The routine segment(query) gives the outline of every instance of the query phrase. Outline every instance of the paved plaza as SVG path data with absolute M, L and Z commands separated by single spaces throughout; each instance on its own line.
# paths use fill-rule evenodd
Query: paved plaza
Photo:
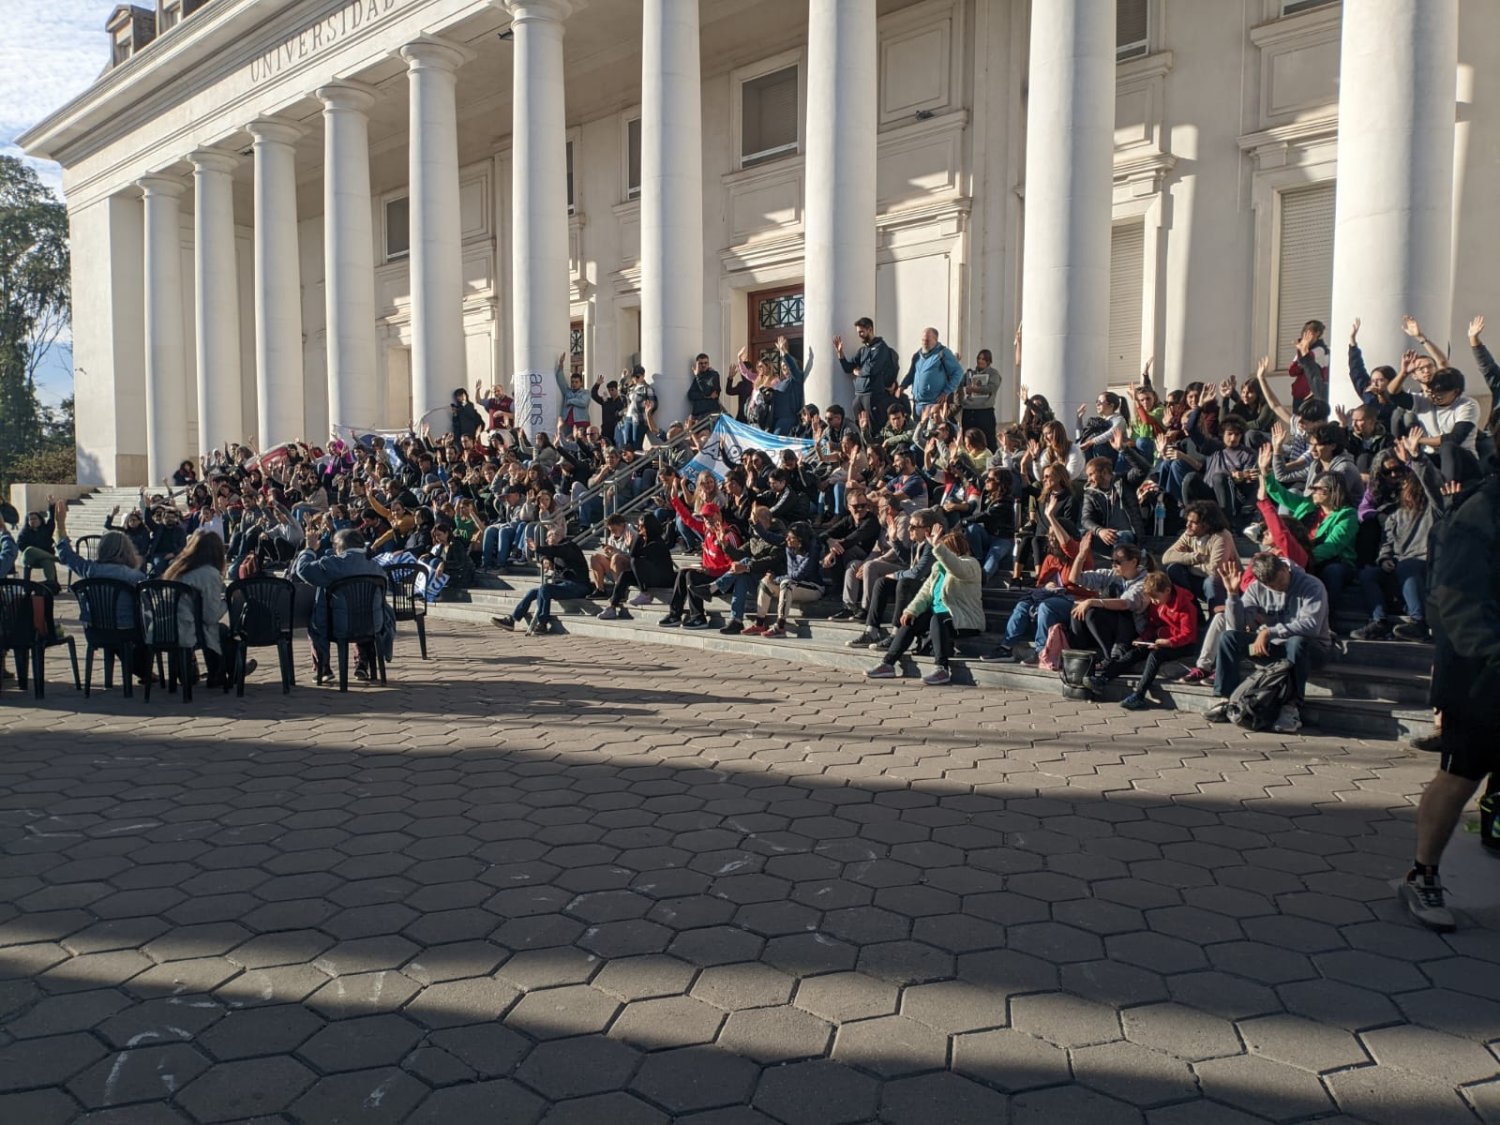
M 57 681 L 39 707 L 5 683 L 0 782 L 0 1123 L 268 1122 L 453 1125 L 946 1123 L 1220 1125 L 1312 1120 L 1423 1125 L 1500 1120 L 1500 911 L 1478 908 L 1446 939 L 1407 924 L 1390 889 L 1411 856 L 1415 799 L 1435 760 L 1394 744 L 1249 734 L 1166 712 L 1138 713 L 1017 693 L 866 683 L 837 671 L 752 659 L 561 637 L 536 641 L 435 621 L 428 663 L 403 634 L 389 689 L 298 689 L 285 698 L 262 671 L 245 697 L 79 696 Z M 1459 909 L 1499 873 L 1462 834 L 1449 878 Z

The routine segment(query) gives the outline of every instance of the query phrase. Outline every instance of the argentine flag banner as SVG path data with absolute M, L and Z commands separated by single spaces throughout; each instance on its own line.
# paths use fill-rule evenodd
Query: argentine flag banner
M 778 436 L 738 422 L 721 415 L 697 455 L 681 467 L 679 471 L 684 478 L 694 482 L 705 471 L 721 481 L 729 469 L 739 464 L 747 450 L 761 450 L 771 455 L 773 460 L 783 450 L 794 450 L 802 460 L 809 456 L 816 444 L 811 440 Z

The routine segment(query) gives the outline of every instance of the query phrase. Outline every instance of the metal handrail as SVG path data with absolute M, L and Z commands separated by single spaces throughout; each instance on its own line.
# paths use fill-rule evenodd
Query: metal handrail
M 649 450 L 644 458 L 622 466 L 608 477 L 587 489 L 560 509 L 573 520 L 587 501 L 602 497 L 653 463 L 658 470 L 666 463 L 678 468 L 697 454 L 698 448 L 692 440 L 694 435 L 710 430 L 719 416 L 711 415 L 694 421 L 691 427 L 670 441 Z M 580 524 L 570 540 L 580 545 L 602 536 L 605 519 L 612 515 L 631 516 L 645 508 L 662 493 L 662 487 L 659 481 L 624 504 L 606 512 L 603 519 L 593 524 Z

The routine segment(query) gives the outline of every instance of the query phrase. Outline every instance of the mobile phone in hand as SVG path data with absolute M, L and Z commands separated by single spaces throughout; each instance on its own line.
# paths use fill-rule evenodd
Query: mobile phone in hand
M 1132 646 L 1150 648 L 1155 647 L 1154 642 L 1136 639 L 1132 642 Z

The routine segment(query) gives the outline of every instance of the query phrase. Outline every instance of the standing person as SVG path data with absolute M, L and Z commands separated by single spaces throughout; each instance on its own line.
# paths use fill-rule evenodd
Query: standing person
M 918 419 L 923 417 L 928 406 L 946 405 L 962 384 L 964 372 L 956 357 L 946 346 L 940 343 L 937 328 L 929 327 L 923 331 L 921 349 L 913 354 L 908 371 L 901 381 L 900 388 L 911 387 L 914 414 Z
M 456 438 L 468 437 L 473 438 L 484 426 L 483 420 L 476 406 L 471 402 L 468 391 L 462 387 L 453 390 L 450 406 L 451 429 Z
M 625 405 L 616 444 L 623 449 L 629 449 L 639 452 L 648 433 L 656 433 L 655 413 L 657 408 L 657 397 L 651 385 L 647 382 L 645 369 L 638 365 L 632 371 L 629 384 L 624 393 Z
M 1446 902 L 1438 865 L 1466 804 L 1486 778 L 1490 779 L 1486 799 L 1494 801 L 1500 769 L 1500 722 L 1494 704 L 1500 696 L 1500 477 L 1493 476 L 1445 521 L 1434 547 L 1428 609 L 1436 646 L 1430 700 L 1442 715 L 1440 764 L 1421 797 L 1417 815 L 1417 840 L 1413 866 L 1400 885 L 1400 897 L 1412 919 L 1431 929 L 1446 933 L 1456 926 Z M 1498 848 L 1492 812 L 1481 813 L 1484 846 Z
M 699 353 L 695 358 L 690 374 L 688 393 L 690 412 L 693 418 L 698 419 L 719 415 L 722 410 L 720 402 L 722 390 L 720 374 L 712 367 L 710 357 L 705 353 Z
M 984 436 L 988 449 L 997 449 L 997 400 L 1010 403 L 1009 413 L 1013 421 L 1015 410 L 1015 383 L 1019 376 L 1013 372 L 1008 378 L 993 367 L 993 357 L 990 349 L 982 349 L 976 354 L 976 366 L 966 373 L 964 383 L 962 423 L 964 430 L 977 429 Z
M 799 423 L 799 418 L 804 402 L 804 383 L 805 371 L 795 356 L 791 353 L 788 339 L 785 335 L 777 337 L 776 346 L 779 357 L 779 370 L 775 379 L 770 385 L 772 396 L 772 423 L 774 434 L 788 436 Z
M 875 334 L 873 321 L 868 317 L 862 317 L 854 323 L 861 346 L 852 359 L 845 356 L 843 336 L 834 336 L 833 343 L 836 355 L 843 369 L 853 380 L 852 416 L 857 419 L 862 411 L 867 411 L 872 418 L 883 417 L 890 401 L 889 387 L 897 380 L 898 360 L 895 352 L 883 339 Z
M 600 429 L 603 439 L 617 446 L 619 445 L 618 435 L 620 422 L 625 403 L 620 393 L 620 382 L 612 379 L 604 387 L 604 394 L 599 393 L 603 377 L 595 381 L 590 390 L 590 398 L 599 405 L 601 412 L 601 422 Z
M 589 409 L 590 393 L 585 388 L 583 375 L 576 371 L 564 376 L 564 361 L 560 359 L 555 370 L 555 379 L 560 392 L 558 434 L 570 433 L 579 425 L 587 426 L 589 422 Z

